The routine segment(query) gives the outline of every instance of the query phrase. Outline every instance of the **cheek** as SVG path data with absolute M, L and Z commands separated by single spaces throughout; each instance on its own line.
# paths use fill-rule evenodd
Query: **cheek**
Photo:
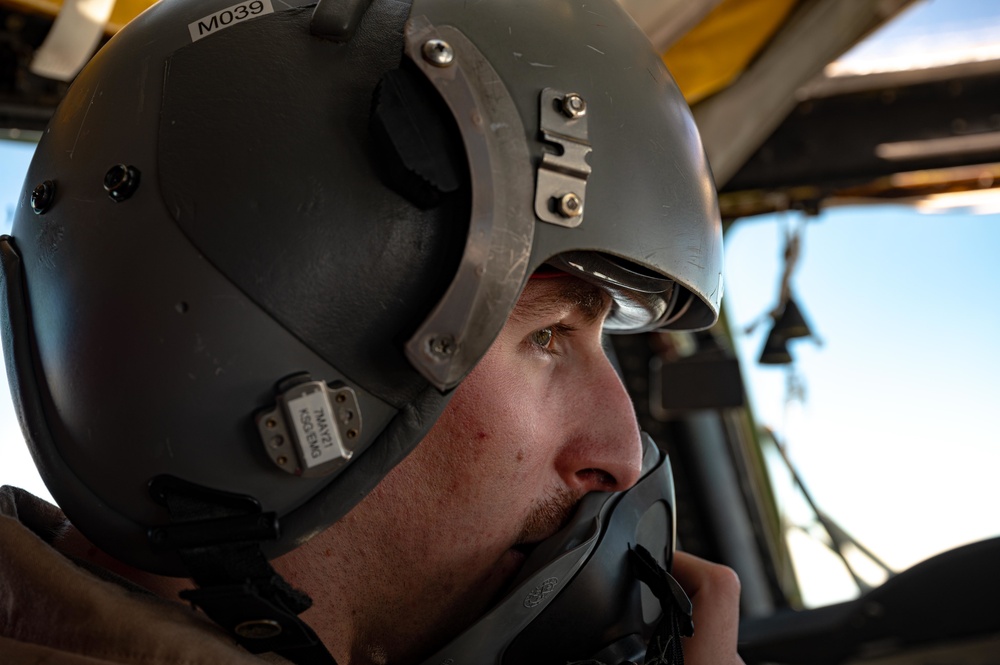
M 465 441 L 474 452 L 488 453 L 492 448 L 491 443 L 514 437 L 513 432 L 532 421 L 533 415 L 527 395 L 530 391 L 525 372 L 517 366 L 515 354 L 494 347 L 457 389 L 443 416 L 436 425 L 434 429 L 445 429 L 453 439 Z
M 553 480 L 547 476 L 553 468 L 551 451 L 558 445 L 559 416 L 558 412 L 546 412 L 546 403 L 553 397 L 545 389 L 543 372 L 522 358 L 515 348 L 496 345 L 457 389 L 445 411 L 422 442 L 380 485 L 381 491 L 420 498 L 419 503 L 464 522 L 502 513 L 520 514 L 524 505 Z

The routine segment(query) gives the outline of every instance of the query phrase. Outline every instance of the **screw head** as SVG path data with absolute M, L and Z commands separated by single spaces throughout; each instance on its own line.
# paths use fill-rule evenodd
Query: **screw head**
M 424 59 L 434 66 L 441 67 L 447 67 L 454 63 L 455 55 L 451 45 L 443 40 L 437 39 L 430 39 L 423 44 L 422 48 L 422 52 Z
M 431 353 L 435 356 L 445 358 L 454 355 L 457 350 L 457 345 L 456 341 L 452 335 L 445 334 L 433 337 L 428 341 L 428 346 Z
M 582 216 L 583 208 L 583 203 L 579 196 L 572 191 L 561 196 L 557 201 L 557 210 L 560 215 L 566 218 L 572 218 Z
M 140 172 L 135 167 L 122 164 L 118 164 L 111 167 L 106 174 L 104 180 L 104 188 L 108 193 L 110 198 L 116 202 L 121 202 L 131 197 L 138 188 L 140 176 Z
M 34 213 L 40 215 L 46 212 L 53 202 L 55 193 L 55 183 L 50 180 L 46 180 L 35 187 L 30 196 L 30 204 Z
M 585 100 L 577 93 L 570 93 L 566 94 L 562 99 L 560 104 L 562 112 L 568 117 L 574 119 L 580 118 L 585 116 L 587 111 L 587 105 Z

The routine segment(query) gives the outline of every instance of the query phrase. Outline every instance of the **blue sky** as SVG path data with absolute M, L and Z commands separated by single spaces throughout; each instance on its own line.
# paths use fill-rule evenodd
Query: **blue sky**
M 737 334 L 736 342 L 759 422 L 778 432 L 821 507 L 894 568 L 900 569 L 955 545 L 1000 534 L 994 506 L 1000 505 L 1000 438 L 993 414 L 1000 397 L 1000 311 L 993 305 L 1000 286 L 1000 215 L 971 215 L 961 211 L 928 216 L 902 206 L 836 208 L 810 220 L 794 213 L 737 222 L 728 236 L 726 308 L 732 322 L 741 329 L 775 305 L 786 229 L 805 223 L 803 252 L 792 283 L 798 300 L 823 346 L 807 340 L 792 343 L 796 372 L 804 386 L 804 399 L 788 400 L 788 368 L 756 364 L 769 326 L 758 326 L 752 334 Z M 823 599 L 837 600 L 842 588 L 818 592 Z
M 0 179 L 0 212 L 2 212 L 2 231 L 5 233 L 9 231 L 15 203 L 18 198 L 25 174 L 34 150 L 34 143 L 5 140 L 0 140 L 0 165 L 2 169 Z

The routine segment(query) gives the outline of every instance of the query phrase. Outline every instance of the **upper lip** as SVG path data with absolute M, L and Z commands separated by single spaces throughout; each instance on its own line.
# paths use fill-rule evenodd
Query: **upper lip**
M 571 520 L 575 512 L 576 505 L 557 523 L 553 523 L 543 530 L 532 533 L 525 534 L 521 534 L 521 538 L 515 542 L 511 549 L 517 550 L 526 554 L 530 554 L 538 545 L 551 537 L 563 529 Z

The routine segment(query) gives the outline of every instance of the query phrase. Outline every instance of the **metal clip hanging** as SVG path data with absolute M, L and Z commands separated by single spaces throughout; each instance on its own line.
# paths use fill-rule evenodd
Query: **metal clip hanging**
M 550 88 L 542 90 L 540 101 L 540 128 L 544 140 L 559 147 L 560 153 L 545 153 L 538 170 L 536 186 L 535 211 L 539 219 L 550 223 L 572 228 L 580 225 L 583 220 L 586 184 L 592 169 L 585 159 L 592 149 L 588 135 L 587 102 L 576 92 L 563 92 Z

